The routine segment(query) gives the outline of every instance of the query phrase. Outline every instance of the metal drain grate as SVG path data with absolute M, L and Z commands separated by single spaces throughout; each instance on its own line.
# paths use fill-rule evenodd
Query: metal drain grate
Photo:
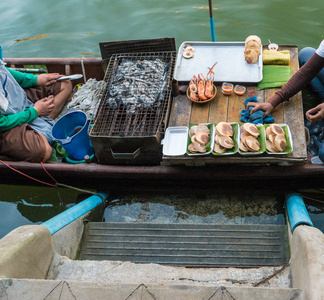
M 85 235 L 81 248 L 80 260 L 108 260 L 131 261 L 135 263 L 154 263 L 168 265 L 195 267 L 250 267 L 282 265 L 288 263 L 288 248 L 287 229 L 285 225 L 216 225 L 194 224 L 160 224 L 108 223 L 87 223 Z

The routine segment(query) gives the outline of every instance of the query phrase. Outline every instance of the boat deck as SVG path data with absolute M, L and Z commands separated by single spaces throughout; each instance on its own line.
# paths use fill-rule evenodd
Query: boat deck
M 195 161 L 204 165 L 207 160 L 218 164 L 216 169 L 210 165 L 204 166 L 187 167 L 183 164 L 192 165 L 194 160 L 190 157 L 163 157 L 161 165 L 148 166 L 101 165 L 96 163 L 87 164 L 51 163 L 42 164 L 6 160 L 0 164 L 1 184 L 41 184 L 25 176 L 18 174 L 8 167 L 9 166 L 28 175 L 47 182 L 53 182 L 44 169 L 45 168 L 59 183 L 98 189 L 115 185 L 127 187 L 131 185 L 140 186 L 179 186 L 196 185 L 199 180 L 199 186 L 210 186 L 215 188 L 219 186 L 247 186 L 252 182 L 257 187 L 278 188 L 278 182 L 282 188 L 294 190 L 302 188 L 314 187 L 323 187 L 324 169 L 323 165 L 316 165 L 307 162 L 307 150 L 304 129 L 302 101 L 301 93 L 297 93 L 290 101 L 280 105 L 273 111 L 272 115 L 278 123 L 285 123 L 289 125 L 292 134 L 293 144 L 293 152 L 285 156 L 274 156 L 260 155 L 252 157 L 243 157 L 235 154 L 230 157 L 207 157 L 200 159 L 195 157 Z M 186 96 L 181 95 L 173 99 L 172 107 L 169 119 L 168 126 L 187 126 L 191 123 L 199 122 L 238 121 L 240 112 L 244 107 L 245 96 L 241 97 L 237 96 L 225 97 L 219 92 L 215 101 L 205 105 L 192 104 Z M 82 62 L 85 67 L 87 78 L 96 78 L 100 81 L 104 75 L 101 58 L 33 58 L 6 58 L 9 67 L 24 67 L 24 65 L 46 65 L 49 72 L 57 72 L 64 74 L 82 73 Z M 279 50 L 289 49 L 291 54 L 291 66 L 294 73 L 299 67 L 297 56 L 298 50 L 297 46 L 287 46 L 281 45 Z M 246 92 L 256 91 L 259 103 L 275 93 L 276 89 L 257 91 L 256 86 L 249 86 Z M 75 83 L 83 82 L 80 80 Z
M 293 151 L 289 154 L 281 155 L 269 154 L 265 153 L 258 155 L 248 156 L 237 153 L 235 155 L 217 156 L 210 154 L 202 156 L 190 156 L 186 155 L 178 156 L 163 156 L 163 163 L 170 164 L 200 165 L 207 164 L 283 164 L 288 165 L 305 163 L 307 159 L 306 142 L 304 126 L 304 118 L 301 91 L 288 101 L 279 105 L 271 114 L 274 118 L 276 123 L 289 125 L 293 142 Z M 256 85 L 247 86 L 247 91 L 243 96 L 239 96 L 233 93 L 229 96 L 226 96 L 221 93 L 221 85 L 216 85 L 218 91 L 216 97 L 210 102 L 201 104 L 195 103 L 189 100 L 186 95 L 180 95 L 174 98 L 168 125 L 168 127 L 175 126 L 189 126 L 189 124 L 206 123 L 211 123 L 216 124 L 222 121 L 240 123 L 240 111 L 245 108 L 244 100 L 248 98 L 249 93 L 255 92 L 259 102 L 264 102 L 272 96 L 279 89 L 266 89 L 258 91 Z M 291 55 L 290 64 L 293 74 L 299 69 L 298 57 L 298 50 L 297 46 L 287 45 L 281 45 L 278 50 L 289 50 Z

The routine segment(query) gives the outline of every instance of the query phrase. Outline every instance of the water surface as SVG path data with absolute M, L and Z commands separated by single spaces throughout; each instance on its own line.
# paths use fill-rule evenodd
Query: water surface
M 235 190 L 222 190 L 224 189 L 210 190 L 189 188 L 185 190 L 163 190 L 155 189 L 153 190 L 148 188 L 144 191 L 132 190 L 112 192 L 109 197 L 109 204 L 105 211 L 104 216 L 106 222 L 155 223 L 208 224 L 239 224 L 243 225 L 254 224 L 285 224 L 284 210 L 283 206 L 284 200 L 284 196 L 271 191 L 261 190 L 263 191 Z
M 168 37 L 174 37 L 178 48 L 183 41 L 211 41 L 210 33 L 208 1 L 142 0 L 130 0 L 110 1 L 104 0 L 82 1 L 72 0 L 68 1 L 14 0 L 3 0 L 0 4 L 2 15 L 0 44 L 3 48 L 4 56 L 11 57 L 77 57 L 81 56 L 100 57 L 99 42 Z M 292 44 L 297 45 L 301 48 L 307 46 L 317 47 L 323 38 L 323 19 L 322 15 L 324 4 L 322 0 L 303 1 L 265 0 L 256 1 L 248 0 L 230 0 L 228 1 L 213 1 L 213 12 L 215 27 L 216 41 L 243 41 L 249 34 L 255 34 L 260 36 L 264 44 L 268 44 L 268 39 L 279 44 Z
M 68 189 L 28 186 L 2 185 L 0 184 L 0 238 L 1 238 L 12 230 L 20 226 L 25 225 L 41 224 L 43 222 L 62 212 L 73 205 L 76 201 L 80 193 L 74 190 Z

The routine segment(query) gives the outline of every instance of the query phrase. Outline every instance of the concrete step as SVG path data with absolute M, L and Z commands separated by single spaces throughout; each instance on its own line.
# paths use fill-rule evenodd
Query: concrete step
M 86 300 L 90 299 L 103 300 L 116 300 L 123 299 L 132 300 L 175 299 L 180 300 L 184 299 L 189 300 L 205 299 L 216 300 L 234 300 L 269 299 L 292 300 L 302 299 L 302 292 L 297 289 L 289 289 L 239 287 L 209 286 L 201 286 L 197 285 L 193 286 L 175 285 L 143 284 L 104 283 L 95 283 L 72 281 L 12 279 L 2 279 L 0 282 L 0 300 L 15 300 L 19 299 L 30 300 L 46 299 L 47 300 Z
M 186 285 L 224 286 L 282 288 L 290 288 L 292 285 L 290 276 L 291 270 L 289 265 L 273 267 L 249 268 L 194 268 L 167 266 L 156 264 L 136 264 L 131 262 L 113 261 L 75 261 L 57 255 L 54 259 L 52 266 L 46 278 L 52 280 L 69 281 L 98 282 L 110 284 L 117 283 L 129 284 L 128 283 L 139 284 Z
M 89 222 L 85 229 L 85 236 L 82 242 L 79 260 L 96 260 L 129 261 L 136 263 L 153 263 L 167 265 L 194 267 L 248 267 L 275 266 L 287 264 L 289 257 L 287 233 L 287 227 L 283 225 L 226 225 L 204 224 L 170 224 L 142 223 L 103 223 Z

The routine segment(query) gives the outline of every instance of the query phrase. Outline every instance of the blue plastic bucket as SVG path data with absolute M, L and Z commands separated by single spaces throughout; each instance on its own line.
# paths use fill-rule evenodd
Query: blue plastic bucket
M 85 113 L 81 111 L 73 111 L 69 112 L 60 118 L 54 125 L 52 129 L 52 134 L 55 139 L 61 144 L 71 157 L 76 160 L 80 160 L 84 159 L 85 155 L 91 156 L 94 152 L 89 136 L 89 129 L 90 123 Z

